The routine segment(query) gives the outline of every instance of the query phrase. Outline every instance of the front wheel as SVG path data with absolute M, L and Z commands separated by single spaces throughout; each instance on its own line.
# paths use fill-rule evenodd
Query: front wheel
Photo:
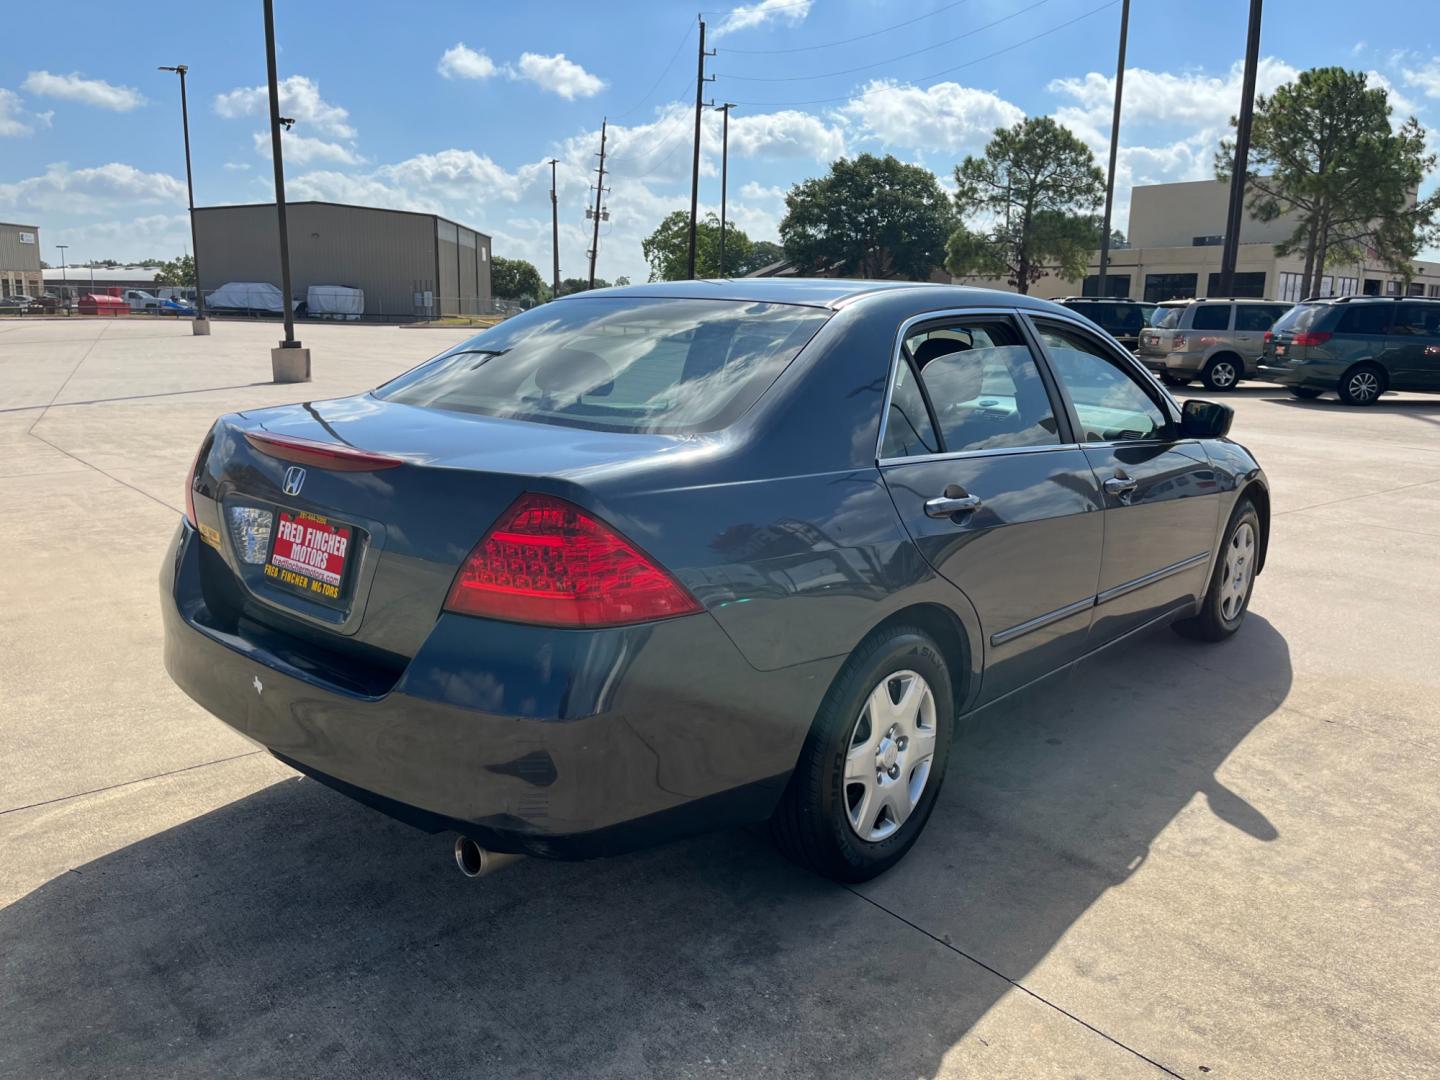
M 1216 643 L 1229 637 L 1239 629 L 1248 610 L 1260 552 L 1260 525 L 1257 511 L 1247 497 L 1232 515 L 1201 609 L 1197 615 L 1173 624 L 1173 628 L 1184 637 Z
M 949 672 L 937 644 L 918 627 L 898 627 L 866 639 L 847 661 L 821 705 L 784 795 L 771 821 L 772 836 L 783 853 L 798 864 L 840 882 L 860 882 L 875 877 L 901 859 L 925 827 L 941 787 L 954 725 L 954 697 Z
M 1242 372 L 1240 362 L 1234 357 L 1222 355 L 1213 358 L 1205 365 L 1201 377 L 1206 388 L 1212 391 L 1225 392 L 1233 389 L 1240 380 Z

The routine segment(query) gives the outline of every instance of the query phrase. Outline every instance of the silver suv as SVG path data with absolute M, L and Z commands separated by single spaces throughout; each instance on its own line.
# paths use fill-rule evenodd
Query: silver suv
M 1252 377 L 1263 351 L 1266 331 L 1293 305 L 1258 299 L 1201 299 L 1161 302 L 1151 319 L 1151 326 L 1140 333 L 1136 357 L 1170 386 L 1183 386 L 1198 377 L 1210 391 L 1229 391 L 1243 378 Z

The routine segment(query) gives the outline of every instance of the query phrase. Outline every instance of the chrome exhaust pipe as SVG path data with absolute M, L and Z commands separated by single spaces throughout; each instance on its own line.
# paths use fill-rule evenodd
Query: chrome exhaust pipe
M 463 835 L 456 838 L 454 849 L 455 863 L 463 875 L 472 879 L 483 877 L 506 865 L 519 860 L 522 856 L 515 854 L 492 852 L 482 847 L 469 837 Z

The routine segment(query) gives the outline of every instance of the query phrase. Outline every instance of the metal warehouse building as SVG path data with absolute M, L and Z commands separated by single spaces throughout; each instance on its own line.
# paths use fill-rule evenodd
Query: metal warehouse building
M 491 305 L 491 237 L 436 215 L 315 201 L 286 202 L 293 293 L 302 301 L 311 285 L 341 285 L 364 290 L 365 317 L 410 318 L 414 316 L 488 313 Z M 228 282 L 267 282 L 280 286 L 278 230 L 275 203 L 195 208 L 196 245 L 202 287 L 207 294 Z

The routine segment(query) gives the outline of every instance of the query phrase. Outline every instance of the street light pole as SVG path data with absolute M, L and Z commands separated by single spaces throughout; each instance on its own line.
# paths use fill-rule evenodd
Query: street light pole
M 188 65 L 181 64 L 173 66 L 163 66 L 158 69 L 179 74 L 182 109 L 182 125 L 186 167 L 189 216 L 191 236 L 192 260 L 195 275 L 196 295 L 196 315 L 192 322 L 192 332 L 198 336 L 205 336 L 210 334 L 209 322 L 205 312 L 203 290 L 201 286 L 198 257 L 198 242 L 195 225 L 192 164 L 188 128 L 188 106 L 186 80 Z
M 1231 176 L 1226 228 L 1223 243 L 1219 296 L 1233 296 L 1233 283 L 1244 210 L 1245 189 L 1248 172 L 1248 156 L 1252 122 L 1262 15 L 1262 0 L 1251 0 L 1241 101 L 1237 124 L 1234 161 Z
M 56 246 L 60 253 L 62 265 L 62 294 L 67 312 L 67 314 L 70 307 L 70 302 L 68 290 L 68 278 L 66 266 L 66 258 L 65 253 L 69 245 L 57 244 Z
M 552 185 L 551 189 L 552 217 L 552 299 L 559 299 L 560 279 L 558 235 L 558 201 L 556 187 L 556 169 L 559 159 L 550 159 L 549 163 L 552 169 Z
M 1107 281 L 1112 224 L 1112 210 L 1120 124 L 1130 5 L 1130 0 L 1123 0 L 1109 153 L 1109 166 L 1107 175 L 1098 276 L 1096 295 L 1103 298 L 1108 295 Z
M 281 117 L 279 111 L 273 7 L 273 0 L 264 0 L 264 25 L 266 42 L 269 106 L 282 285 L 282 307 L 284 318 L 285 338 L 277 349 L 272 349 L 272 372 L 276 382 L 310 381 L 310 354 L 294 336 L 294 323 L 281 137 L 282 127 L 286 130 L 294 123 L 293 119 Z
M 722 177 L 719 246 L 719 276 L 723 279 L 726 275 L 725 250 L 727 211 L 728 169 L 728 124 L 730 112 L 736 105 L 726 102 L 718 108 L 723 113 L 722 130 Z

